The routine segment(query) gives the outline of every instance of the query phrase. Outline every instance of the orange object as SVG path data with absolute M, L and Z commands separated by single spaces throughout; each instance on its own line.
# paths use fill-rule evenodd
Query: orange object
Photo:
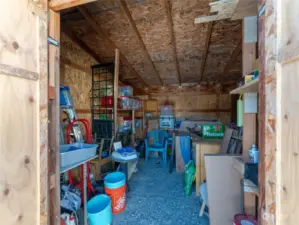
M 112 189 L 105 187 L 105 193 L 110 196 L 111 201 L 112 213 L 115 214 L 122 212 L 125 208 L 126 204 L 126 184 L 124 184 L 124 185 L 118 188 Z

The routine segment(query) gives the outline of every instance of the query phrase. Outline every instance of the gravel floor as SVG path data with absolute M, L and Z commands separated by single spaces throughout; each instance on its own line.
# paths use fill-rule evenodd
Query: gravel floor
M 175 173 L 169 174 L 168 169 L 156 164 L 153 160 L 148 162 L 148 165 L 142 160 L 138 166 L 138 172 L 135 174 L 130 182 L 131 190 L 128 194 L 127 199 L 127 205 L 125 211 L 117 215 L 113 215 L 113 225 L 209 225 L 209 220 L 207 216 L 200 217 L 199 212 L 201 204 L 200 198 L 195 196 L 195 192 L 193 189 L 191 196 L 186 198 L 184 195 L 183 173 Z

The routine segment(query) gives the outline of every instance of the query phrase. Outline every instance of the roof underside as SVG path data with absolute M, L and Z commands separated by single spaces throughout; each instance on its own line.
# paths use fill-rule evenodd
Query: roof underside
M 99 1 L 82 6 L 95 18 L 97 23 L 102 29 L 108 33 L 110 39 L 121 52 L 127 60 L 127 63 L 122 62 L 123 69 L 120 75 L 123 80 L 127 80 L 131 83 L 139 83 L 135 73 L 131 72 L 132 67 L 148 86 L 160 85 L 157 75 L 161 77 L 163 85 L 174 84 L 179 84 L 179 75 L 182 83 L 217 82 L 221 79 L 229 83 L 234 82 L 241 77 L 242 57 L 241 51 L 235 60 L 225 74 L 222 74 L 231 57 L 242 37 L 242 27 L 241 20 L 223 20 L 213 22 L 212 31 L 202 77 L 200 75 L 201 62 L 204 60 L 204 54 L 208 23 L 198 24 L 194 24 L 194 18 L 201 16 L 208 15 L 209 11 L 209 0 L 175 0 L 169 1 L 171 6 L 171 14 L 173 25 L 173 30 L 174 42 L 171 42 L 171 32 L 168 20 L 165 0 L 140 0 L 126 1 L 127 5 L 138 30 L 156 70 L 151 65 L 149 60 L 144 56 L 144 52 L 136 35 L 133 30 L 131 25 L 119 7 L 118 1 Z M 109 42 L 98 35 L 90 24 L 78 10 L 77 8 L 72 8 L 62 13 L 62 23 L 75 33 L 81 40 L 101 58 L 102 62 L 113 62 L 114 50 Z M 176 54 L 179 74 L 177 73 L 176 62 L 173 52 L 173 44 L 176 48 Z

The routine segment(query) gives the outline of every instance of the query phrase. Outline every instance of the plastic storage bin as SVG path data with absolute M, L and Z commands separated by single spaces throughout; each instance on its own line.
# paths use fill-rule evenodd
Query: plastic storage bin
M 130 97 L 133 96 L 133 89 L 132 87 L 127 85 L 128 86 L 120 86 L 119 89 L 119 96 L 126 96 Z
M 75 143 L 73 144 L 68 144 L 60 145 L 60 167 L 63 168 L 67 167 L 72 165 L 89 159 L 95 156 L 96 154 L 96 150 L 98 145 L 94 144 Z
M 133 98 L 127 97 L 119 97 L 118 102 L 118 107 L 119 109 L 134 110 L 132 109 L 136 110 L 141 108 L 141 100 Z
M 72 98 L 70 92 L 70 88 L 67 86 L 60 86 L 60 106 L 71 106 L 73 105 Z

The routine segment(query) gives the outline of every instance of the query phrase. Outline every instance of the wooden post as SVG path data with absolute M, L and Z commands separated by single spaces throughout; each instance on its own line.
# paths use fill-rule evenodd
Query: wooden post
M 244 162 L 248 161 L 248 151 L 252 144 L 256 144 L 256 131 L 257 133 L 256 121 L 257 115 L 254 113 L 244 113 L 243 116 L 243 143 L 242 141 L 243 147 L 243 154 L 242 154 Z M 250 43 L 244 43 L 245 36 L 244 35 L 244 30 L 247 29 L 243 20 L 243 43 L 242 52 L 243 56 L 242 60 L 243 64 L 243 76 L 244 76 L 252 72 L 252 65 L 256 58 L 256 42 Z M 249 215 L 255 216 L 256 209 L 255 211 L 256 205 L 256 198 L 253 193 L 245 192 L 244 195 L 244 208 L 245 212 Z M 256 32 L 255 30 L 251 32 Z
M 120 54 L 118 49 L 115 49 L 115 57 L 114 74 L 114 119 L 114 136 L 117 137 L 117 130 L 118 128 L 117 123 L 117 119 L 118 113 L 117 115 L 118 103 L 118 94 L 119 76 L 119 70 L 120 58 Z
M 248 151 L 252 144 L 257 144 L 256 141 L 256 132 L 257 130 L 256 125 L 256 121 L 257 115 L 254 113 L 244 113 L 243 118 L 243 152 L 242 156 L 244 161 L 248 161 Z M 244 76 L 251 73 L 253 68 L 252 67 L 254 60 L 255 62 L 256 56 L 256 47 L 257 43 L 244 43 L 244 20 L 243 22 L 243 46 L 242 51 L 243 57 L 242 55 L 243 69 L 243 76 Z
M 60 144 L 60 107 L 59 103 L 60 101 L 60 87 L 59 89 L 60 81 L 60 47 L 52 44 L 48 44 L 49 52 L 49 90 L 52 89 L 54 90 L 53 98 L 49 100 L 49 136 L 50 156 L 48 160 L 49 166 L 49 172 L 50 176 L 55 176 L 55 184 L 50 191 L 50 224 L 60 224 L 60 152 L 59 148 Z M 60 14 L 55 12 L 51 9 L 49 10 L 50 16 L 49 27 L 49 36 L 59 43 L 60 41 Z
M 299 0 L 278 1 L 262 0 L 259 2 L 261 9 L 265 3 L 265 11 L 259 18 L 260 27 L 259 32 L 260 77 L 259 94 L 260 107 L 259 110 L 260 119 L 259 128 L 259 148 L 260 152 L 259 175 L 259 209 L 260 215 L 258 224 L 269 225 L 275 224 L 280 225 L 294 225 L 298 224 L 299 212 L 298 195 L 299 177 L 299 143 L 298 139 L 299 127 L 299 98 L 298 94 L 299 68 L 299 43 L 298 22 Z

